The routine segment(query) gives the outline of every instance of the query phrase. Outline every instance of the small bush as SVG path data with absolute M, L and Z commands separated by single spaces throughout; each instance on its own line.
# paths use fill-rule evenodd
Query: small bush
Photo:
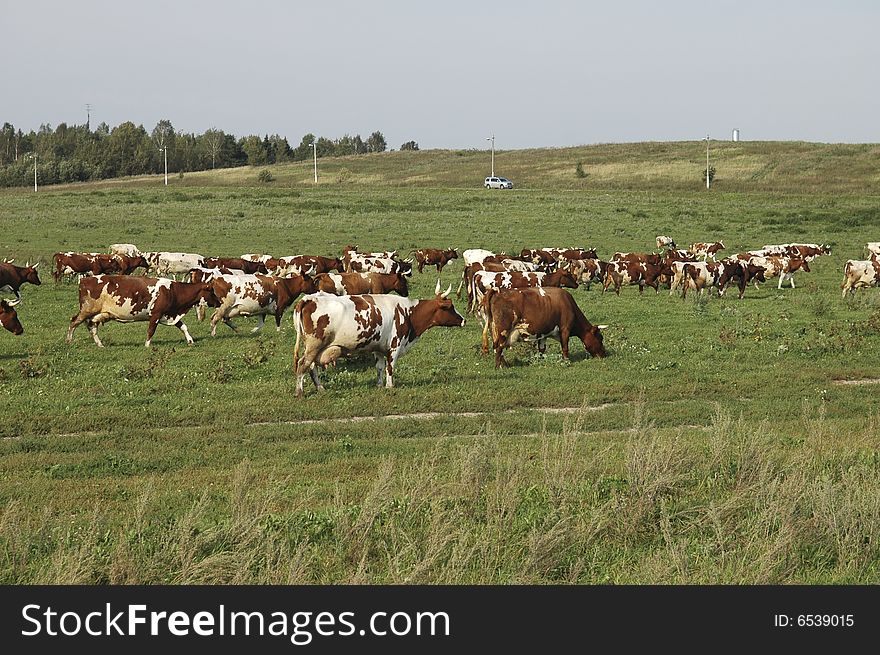
M 271 173 L 268 169 L 263 169 L 257 176 L 258 181 L 262 183 L 269 183 L 275 180 L 274 176 Z
M 716 171 L 715 167 L 710 165 L 708 171 L 708 176 L 710 184 L 714 181 Z M 705 168 L 702 171 L 702 180 L 705 185 L 706 182 L 707 172 Z
M 577 162 L 575 172 L 575 176 L 580 179 L 586 178 L 588 174 L 584 171 L 583 167 L 582 162 Z

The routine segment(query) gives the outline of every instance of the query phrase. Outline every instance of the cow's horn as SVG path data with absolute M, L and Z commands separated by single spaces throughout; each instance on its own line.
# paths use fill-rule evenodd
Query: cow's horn
M 38 268 L 41 262 L 38 262 L 33 265 L 34 270 L 35 269 Z
M 610 326 L 607 324 L 604 324 L 600 325 L 595 326 L 600 330 L 608 328 Z
M 22 299 L 18 299 L 14 301 L 7 301 L 7 305 L 10 307 L 13 307 L 21 303 Z
M 411 263 L 413 262 L 413 258 L 408 258 L 404 260 L 407 263 Z
M 438 279 L 435 288 L 435 295 L 439 295 L 440 293 L 441 283 L 439 277 Z
M 451 282 L 447 289 L 441 296 L 441 298 L 447 298 L 449 295 L 451 291 Z

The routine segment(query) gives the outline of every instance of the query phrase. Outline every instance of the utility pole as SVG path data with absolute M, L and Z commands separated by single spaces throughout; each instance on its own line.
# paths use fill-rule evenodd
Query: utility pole
M 488 137 L 485 139 L 491 141 L 491 176 L 493 177 L 495 176 L 494 167 L 494 142 L 495 138 L 493 134 L 491 137 Z
M 159 148 L 164 154 L 164 183 L 166 187 L 168 184 L 168 176 L 167 155 L 167 145 Z
M 312 142 L 310 145 L 313 149 L 314 159 L 314 183 L 316 184 L 318 183 L 317 168 L 316 144 L 317 143 Z

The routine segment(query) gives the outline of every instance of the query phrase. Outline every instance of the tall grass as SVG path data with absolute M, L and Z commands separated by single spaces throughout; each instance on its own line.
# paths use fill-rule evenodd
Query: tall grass
M 47 510 L 35 515 L 13 502 L 0 513 L 0 581 L 52 583 L 609 583 L 877 583 L 880 557 L 880 467 L 877 421 L 868 421 L 860 438 L 846 449 L 829 449 L 821 413 L 805 412 L 802 442 L 780 450 L 778 433 L 769 425 L 736 420 L 719 408 L 705 431 L 661 430 L 645 422 L 637 403 L 628 428 L 584 460 L 584 443 L 601 437 L 583 431 L 587 412 L 567 421 L 562 429 L 515 443 L 491 437 L 442 440 L 424 456 L 405 465 L 390 457 L 383 459 L 367 492 L 358 500 L 346 499 L 338 489 L 328 504 L 306 494 L 290 496 L 285 478 L 258 478 L 245 459 L 236 467 L 229 492 L 214 500 L 207 491 L 184 511 L 168 515 L 160 492 L 148 487 L 114 523 L 98 508 L 71 522 Z

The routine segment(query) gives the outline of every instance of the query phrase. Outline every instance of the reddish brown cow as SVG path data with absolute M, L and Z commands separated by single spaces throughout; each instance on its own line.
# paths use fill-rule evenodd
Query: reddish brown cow
M 239 258 L 205 257 L 203 268 L 212 268 L 235 269 L 240 270 L 247 274 L 255 274 L 257 273 L 268 274 L 268 270 L 265 264 L 260 262 Z
M 459 258 L 456 249 L 450 249 L 444 250 L 427 248 L 414 251 L 415 256 L 419 273 L 422 273 L 424 265 L 435 265 L 438 273 L 442 272 L 443 267 L 451 260 Z
M 649 286 L 655 289 L 655 292 L 659 292 L 659 278 L 663 275 L 671 276 L 672 272 L 669 266 L 665 264 L 640 261 L 633 259 L 621 259 L 617 261 L 609 262 L 606 268 L 603 286 L 603 294 L 613 283 L 615 292 L 619 296 L 621 286 L 626 285 L 638 284 L 640 295 L 643 291 L 645 286 Z
M 83 253 L 68 252 L 64 253 L 55 253 L 53 257 L 55 266 L 53 277 L 57 283 L 65 275 L 72 275 L 77 274 L 81 276 L 90 274 L 94 275 L 105 274 L 121 273 L 123 264 L 122 256 L 99 253 Z M 140 256 L 139 261 L 144 259 Z
M 540 350 L 544 352 L 546 338 L 553 337 L 560 341 L 564 360 L 569 360 L 568 340 L 572 336 L 579 338 L 588 352 L 594 357 L 606 357 L 600 326 L 592 325 L 585 317 L 571 295 L 561 288 L 539 288 L 503 290 L 490 289 L 483 298 L 483 311 L 488 317 L 483 339 L 483 352 L 488 352 L 487 334 L 491 330 L 493 346 L 495 351 L 495 368 L 507 367 L 502 351 L 519 340 L 535 340 Z
M 21 335 L 23 332 L 23 327 L 18 319 L 16 311 L 14 307 L 21 301 L 9 302 L 5 300 L 0 300 L 0 326 L 15 335 Z
M 14 294 L 17 300 L 21 300 L 20 287 L 25 283 L 29 283 L 37 286 L 42 285 L 37 272 L 38 263 L 32 266 L 20 267 L 8 262 L 2 262 L 0 265 L 0 291 L 10 292 Z
M 273 314 L 276 321 L 276 328 L 280 331 L 282 318 L 285 311 L 303 293 L 313 293 L 317 291 L 314 280 L 307 276 L 294 276 L 286 278 L 274 277 L 258 274 L 252 275 L 222 274 L 212 277 L 210 284 L 216 303 L 216 308 L 211 321 L 211 334 L 215 337 L 217 324 L 222 321 L 234 331 L 237 331 L 230 319 L 239 316 L 259 316 L 259 323 L 251 332 L 256 332 L 263 328 L 266 315 Z
M 727 285 L 732 281 L 736 281 L 739 291 L 739 300 L 744 297 L 745 290 L 749 282 L 753 279 L 761 282 L 765 282 L 764 272 L 763 268 L 731 256 L 721 261 L 721 272 L 717 282 L 719 291 L 719 295 L 723 295 Z
M 217 306 L 217 300 L 209 284 L 177 282 L 166 278 L 157 278 L 108 275 L 93 276 L 80 279 L 79 290 L 80 311 L 72 317 L 66 339 L 69 344 L 72 340 L 74 331 L 79 324 L 85 321 L 97 346 L 104 347 L 97 334 L 98 326 L 110 320 L 125 322 L 148 321 L 147 340 L 145 345 L 149 348 L 158 323 L 173 325 L 182 331 L 188 344 L 194 342 L 182 319 L 190 309 L 202 300 L 211 306 Z
M 399 273 L 384 274 L 376 273 L 323 273 L 314 277 L 317 290 L 336 295 L 377 294 L 387 294 L 393 291 L 404 297 L 408 297 L 408 283 L 406 277 Z

